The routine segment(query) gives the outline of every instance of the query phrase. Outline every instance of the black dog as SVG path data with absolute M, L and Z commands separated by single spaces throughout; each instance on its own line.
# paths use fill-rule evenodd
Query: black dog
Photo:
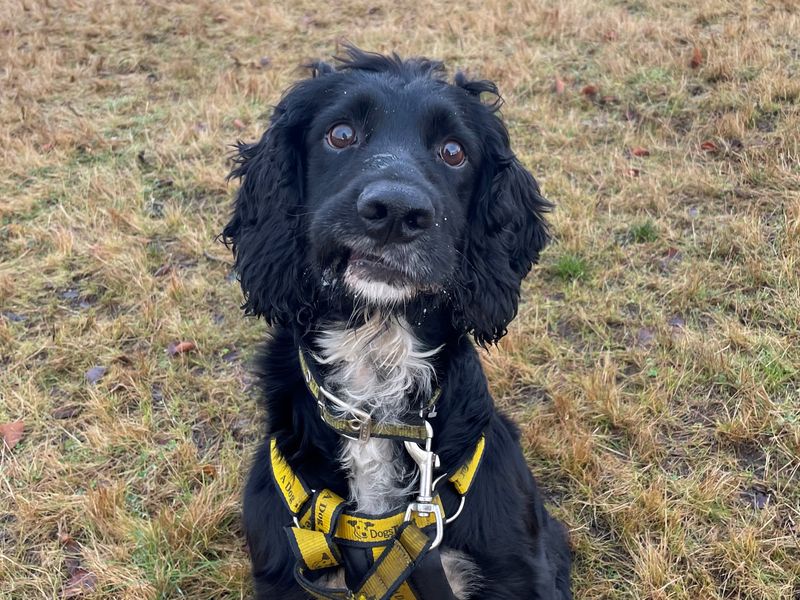
M 444 592 L 425 592 L 427 574 L 401 578 L 386 597 L 401 598 L 411 590 L 417 598 L 570 599 L 570 555 L 563 527 L 548 515 L 522 454 L 514 426 L 495 410 L 471 335 L 480 346 L 499 341 L 517 310 L 520 284 L 549 239 L 544 215 L 550 208 L 534 180 L 511 151 L 507 131 L 496 113 L 500 98 L 493 82 L 469 80 L 459 72 L 452 85 L 444 80 L 441 62 L 377 55 L 349 47 L 340 64 L 313 63 L 313 77 L 293 85 L 276 107 L 267 131 L 256 145 L 239 144 L 234 177 L 242 179 L 233 214 L 222 235 L 232 245 L 248 314 L 262 316 L 276 328 L 258 362 L 268 416 L 267 439 L 256 456 L 244 496 L 244 520 L 258 598 L 307 599 L 309 585 L 357 588 L 370 573 L 383 547 L 366 544 L 410 533 L 411 526 L 398 526 L 409 503 L 422 501 L 408 512 L 421 528 L 435 521 L 422 467 L 426 441 L 439 460 L 435 493 L 448 520 L 439 549 L 424 548 L 410 569 L 421 568 L 426 554 L 436 555 L 430 580 L 446 573 Z M 326 533 L 331 552 L 311 566 L 299 538 L 302 528 Z M 321 526 L 319 489 L 329 498 L 345 498 L 337 535 Z M 394 515 L 392 529 L 378 530 L 386 514 Z M 498 99 L 493 105 L 481 102 L 482 93 Z M 422 530 L 434 538 L 437 524 Z

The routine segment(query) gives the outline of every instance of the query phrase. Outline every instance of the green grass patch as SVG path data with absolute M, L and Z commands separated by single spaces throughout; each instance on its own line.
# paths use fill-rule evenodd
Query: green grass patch
M 566 281 L 572 281 L 585 279 L 589 273 L 589 266 L 586 259 L 576 254 L 569 253 L 559 256 L 551 268 L 551 273 L 557 278 Z
M 635 243 L 644 243 L 653 242 L 659 239 L 659 234 L 658 229 L 654 223 L 650 220 L 645 221 L 631 226 L 629 230 L 630 239 Z

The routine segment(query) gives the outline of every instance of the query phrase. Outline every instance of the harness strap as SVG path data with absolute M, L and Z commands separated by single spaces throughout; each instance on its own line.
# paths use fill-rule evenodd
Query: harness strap
M 404 521 L 405 510 L 379 515 L 370 515 L 354 512 L 343 513 L 346 501 L 330 490 L 325 489 L 313 492 L 288 464 L 278 448 L 276 438 L 271 438 L 270 443 L 270 456 L 273 478 L 282 498 L 292 517 L 298 519 L 298 523 L 302 529 L 313 529 L 326 535 L 332 534 L 338 540 L 359 544 L 379 545 L 387 543 L 395 534 Z M 418 527 L 423 528 L 435 524 L 436 518 L 432 513 L 422 518 L 418 513 L 412 513 L 412 519 Z M 444 507 L 438 494 L 433 501 L 444 511 Z
M 411 511 L 407 522 L 405 511 L 374 515 L 346 511 L 347 502 L 329 489 L 312 491 L 293 469 L 277 447 L 277 439 L 270 439 L 270 463 L 273 479 L 287 508 L 295 521 L 296 526 L 285 528 L 289 543 L 297 560 L 295 577 L 299 585 L 314 598 L 321 600 L 420 600 L 420 592 L 424 598 L 450 599 L 445 593 L 449 587 L 441 569 L 441 562 L 429 552 L 432 542 L 430 537 L 423 529 L 436 524 L 436 516 L 428 511 L 423 518 L 417 511 Z M 350 560 L 344 556 L 358 547 L 366 551 L 372 564 L 353 593 L 346 588 L 332 589 L 317 585 L 309 574 L 339 566 L 347 568 Z M 464 497 L 471 488 L 484 454 L 485 439 L 482 435 L 468 460 L 448 479 L 463 505 Z M 418 567 L 426 565 L 419 574 L 426 581 L 417 588 L 417 578 L 408 580 Z M 445 514 L 445 508 L 438 492 L 434 492 L 432 502 Z M 450 518 L 458 516 L 461 506 Z M 362 571 L 348 572 L 348 577 Z
M 295 527 L 286 527 L 285 529 L 291 546 L 298 561 L 305 569 L 313 571 L 337 566 L 343 563 L 341 555 L 330 537 L 322 532 Z
M 290 467 L 277 447 L 277 440 L 273 437 L 270 441 L 270 455 L 273 477 L 280 491 L 285 504 L 292 516 L 296 518 L 302 508 L 311 496 L 311 491 Z
M 386 544 L 394 537 L 405 520 L 405 510 L 378 516 L 373 516 L 356 513 L 345 513 L 338 519 L 334 536 L 337 540 L 344 541 L 361 545 L 366 544 Z M 418 513 L 412 513 L 411 520 L 421 529 L 435 524 L 437 518 L 432 513 L 422 518 Z M 440 497 L 436 495 L 433 502 L 439 506 L 442 511 L 444 510 Z
M 304 565 L 305 561 L 299 562 L 295 570 L 295 578 L 299 585 L 314 598 L 321 600 L 418 600 L 416 596 L 408 584 L 407 580 L 432 543 L 430 538 L 412 522 L 402 524 L 392 542 L 382 552 L 366 575 L 356 591 L 352 592 L 344 588 L 323 588 L 308 578 Z
M 481 435 L 471 456 L 449 479 L 461 496 L 465 496 L 468 492 L 474 480 L 475 476 L 482 461 L 485 447 L 485 436 Z
M 394 591 L 407 580 L 422 557 L 431 545 L 432 540 L 412 522 L 407 522 L 400 527 L 396 536 L 392 542 L 376 561 L 372 568 L 367 574 L 364 581 L 356 595 L 357 599 L 363 595 L 366 600 L 382 600 L 391 598 Z
M 346 504 L 345 500 L 333 492 L 327 489 L 316 491 L 312 499 L 311 508 L 312 526 L 315 530 L 323 533 L 329 536 L 335 529 L 340 515 Z

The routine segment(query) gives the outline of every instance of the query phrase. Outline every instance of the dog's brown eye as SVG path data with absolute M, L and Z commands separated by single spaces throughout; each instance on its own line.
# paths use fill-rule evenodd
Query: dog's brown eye
M 466 161 L 466 155 L 464 149 L 458 142 L 451 140 L 444 143 L 440 150 L 440 155 L 443 161 L 448 165 L 452 167 L 459 167 Z
M 327 132 L 326 139 L 328 144 L 335 149 L 343 149 L 355 143 L 356 139 L 356 134 L 354 129 L 350 125 L 343 123 L 335 125 Z

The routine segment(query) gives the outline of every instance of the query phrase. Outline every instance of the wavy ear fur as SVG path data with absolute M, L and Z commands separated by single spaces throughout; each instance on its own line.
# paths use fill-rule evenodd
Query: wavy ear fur
M 241 179 L 232 217 L 222 232 L 223 241 L 233 248 L 236 269 L 245 297 L 243 307 L 247 314 L 262 316 L 270 323 L 284 323 L 301 319 L 304 309 L 312 304 L 313 290 L 308 285 L 302 258 L 305 254 L 301 247 L 304 237 L 299 221 L 303 199 L 303 131 L 311 113 L 298 86 L 283 99 L 276 108 L 269 127 L 257 144 L 237 143 L 238 155 L 235 159 L 236 166 L 228 177 Z
M 491 172 L 486 172 L 484 186 L 472 208 L 468 237 L 465 242 L 462 280 L 464 285 L 457 293 L 455 316 L 457 326 L 471 332 L 478 344 L 495 343 L 506 334 L 508 324 L 516 316 L 521 283 L 549 240 L 548 226 L 543 215 L 553 207 L 541 194 L 537 182 L 510 151 L 507 134 L 500 120 L 495 118 L 495 132 L 489 139 L 499 145 L 495 160 L 489 159 Z

